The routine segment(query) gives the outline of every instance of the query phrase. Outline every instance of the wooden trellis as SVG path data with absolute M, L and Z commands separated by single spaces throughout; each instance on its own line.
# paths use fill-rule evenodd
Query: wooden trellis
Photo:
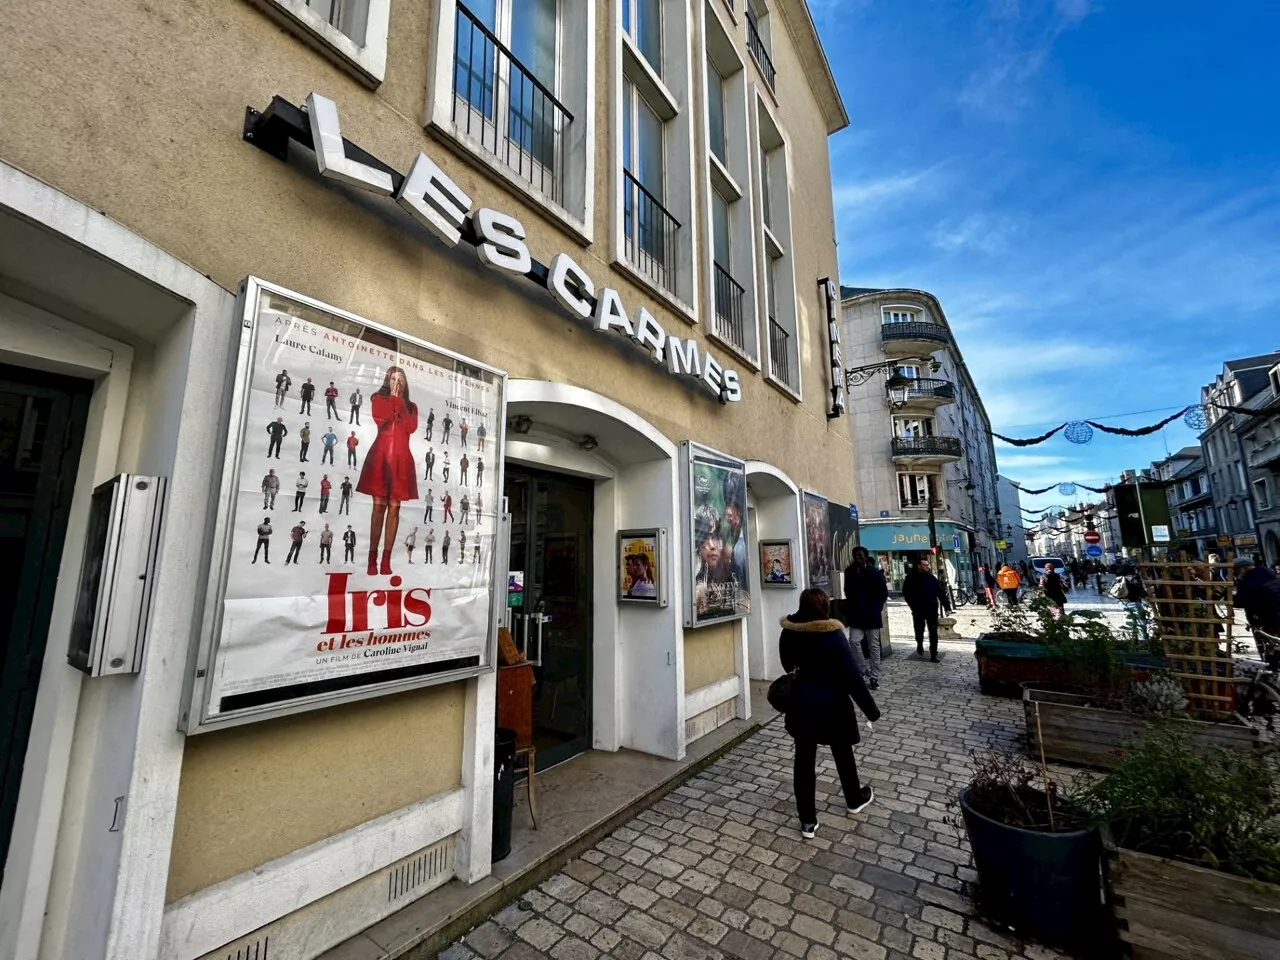
M 1189 560 L 1140 563 L 1140 573 L 1149 598 L 1154 607 L 1158 634 L 1162 642 L 1168 671 L 1183 684 L 1193 712 L 1220 718 L 1232 716 L 1236 707 L 1236 686 L 1234 682 L 1233 639 L 1234 614 L 1232 569 L 1231 564 Z

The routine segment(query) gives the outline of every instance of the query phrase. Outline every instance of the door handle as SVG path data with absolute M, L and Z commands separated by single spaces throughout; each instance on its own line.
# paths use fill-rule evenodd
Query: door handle
M 526 654 L 532 663 L 537 666 L 541 666 L 543 662 L 543 624 L 551 618 L 539 613 L 531 616 L 530 618 L 536 626 L 537 654 L 536 658 Z

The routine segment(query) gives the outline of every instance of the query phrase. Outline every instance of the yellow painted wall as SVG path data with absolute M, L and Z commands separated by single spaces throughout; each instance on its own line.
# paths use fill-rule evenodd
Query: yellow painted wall
M 686 629 L 684 633 L 684 644 L 685 692 L 687 693 L 736 674 L 735 661 L 735 642 L 736 624 L 724 623 L 695 629 Z
M 461 784 L 463 684 L 454 683 L 287 717 L 189 738 L 184 754 L 167 894 L 169 902 L 364 822 Z

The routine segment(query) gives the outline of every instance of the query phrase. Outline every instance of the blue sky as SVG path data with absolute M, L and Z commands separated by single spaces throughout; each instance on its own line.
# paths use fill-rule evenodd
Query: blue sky
M 830 142 L 843 284 L 916 287 L 940 297 L 997 432 L 1028 437 L 1062 421 L 1191 404 L 1225 359 L 1280 350 L 1280 60 L 1258 52 L 1280 34 L 1280 2 L 1273 0 L 809 0 L 852 122 Z M 1196 440 L 1181 424 L 1147 439 L 1096 438 L 1083 447 L 1057 437 L 1035 448 L 996 447 L 1002 473 L 1033 487 L 1063 480 L 1100 483 Z M 1162 419 L 1160 412 L 1105 420 L 1132 427 Z M 1049 493 L 1023 505 L 1062 503 L 1063 496 Z

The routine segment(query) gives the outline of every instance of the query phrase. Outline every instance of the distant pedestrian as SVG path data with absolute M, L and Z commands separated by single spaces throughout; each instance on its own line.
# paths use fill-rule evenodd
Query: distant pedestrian
M 311 431 L 309 422 L 306 422 L 299 432 L 298 436 L 300 443 L 300 462 L 307 462 L 308 458 L 307 455 L 311 438 Z
M 467 444 L 469 429 L 469 424 L 464 416 L 459 423 L 459 434 L 461 447 L 465 449 L 467 448 Z
M 331 466 L 334 462 L 334 449 L 339 438 L 331 428 L 322 436 L 322 465 L 327 459 Z
M 802 836 L 812 839 L 818 826 L 815 795 L 817 750 L 818 744 L 830 745 L 848 810 L 851 814 L 860 812 L 875 799 L 873 789 L 860 783 L 852 747 L 861 740 L 855 704 L 873 724 L 881 714 L 862 677 L 839 620 L 829 619 L 829 597 L 817 588 L 802 591 L 797 612 L 784 619 L 778 648 L 784 669 L 793 674 L 790 701 L 785 717 L 785 728 L 794 741 L 794 789 Z
M 478 426 L 476 433 L 477 439 L 477 451 L 482 453 L 484 451 L 486 436 L 487 438 L 487 430 L 483 421 Z
M 1056 618 L 1062 616 L 1067 600 L 1062 576 L 1056 572 L 1055 564 L 1048 561 L 1045 565 L 1045 573 L 1040 584 L 1042 592 L 1051 604 L 1050 612 Z
M 464 453 L 461 457 L 459 462 L 460 476 L 460 483 L 465 487 L 468 483 L 468 478 L 469 460 L 467 454 Z
M 465 561 L 466 541 L 467 537 L 465 530 L 459 532 L 459 539 L 458 560 L 459 564 L 463 564 Z
M 843 599 L 841 609 L 848 627 L 849 641 L 861 675 L 867 679 L 872 690 L 878 689 L 881 659 L 881 634 L 883 626 L 883 610 L 888 597 L 887 583 L 881 570 L 870 562 L 870 556 L 865 547 L 854 548 L 852 562 L 843 573 Z
M 988 606 L 994 609 L 996 604 L 995 597 L 996 581 L 995 577 L 991 572 L 987 564 L 983 563 L 979 568 L 982 586 Z
M 326 523 L 321 531 L 319 539 L 320 555 L 320 562 L 326 564 L 331 563 L 331 554 L 333 539 L 333 533 L 328 523 Z
M 304 501 L 309 482 L 306 477 L 305 472 L 300 472 L 297 480 L 295 483 L 295 506 L 293 512 L 300 512 Z
M 344 562 L 354 562 L 357 542 L 357 538 L 352 526 L 349 525 L 343 534 L 344 556 Z
M 353 467 L 358 466 L 357 455 L 357 449 L 360 441 L 355 432 L 352 431 L 346 441 L 348 466 Z
M 424 522 L 433 522 L 433 517 L 434 500 L 433 493 L 433 488 L 429 488 L 425 497 L 425 509 Z
M 447 491 L 441 499 L 442 505 L 442 522 L 448 523 L 454 521 L 454 516 L 452 511 L 453 499 Z
M 288 434 L 288 430 L 284 423 L 282 418 L 278 417 L 276 421 L 267 425 L 266 429 L 269 435 L 269 443 L 267 457 L 269 458 L 273 456 L 279 460 L 282 440 Z
M 275 407 L 279 408 L 282 407 L 287 394 L 292 382 L 286 370 L 282 370 L 275 378 L 276 393 L 275 394 Z
M 425 473 L 424 480 L 429 481 L 434 481 L 434 467 L 436 460 L 436 456 L 433 448 L 429 448 L 425 456 Z
M 429 564 L 433 563 L 433 552 L 436 536 L 434 528 L 429 528 L 424 540 L 424 563 Z
M 338 513 L 341 514 L 346 513 L 349 517 L 350 511 L 350 504 L 353 486 L 348 475 L 340 485 L 340 503 Z
M 425 422 L 425 431 L 424 438 L 428 441 L 432 440 L 433 429 L 435 418 L 434 410 L 432 407 L 429 412 Z
M 280 484 L 279 478 L 275 473 L 274 469 L 269 469 L 267 474 L 263 477 L 262 484 L 262 490 L 264 498 L 264 509 L 274 510 L 275 500 L 279 490 Z
M 453 421 L 447 411 L 442 421 L 442 442 L 447 444 L 453 422 Z
M 407 552 L 408 562 L 414 564 L 413 555 L 415 548 L 416 550 L 418 528 L 415 526 L 403 541 Z
M 446 564 L 450 561 L 448 556 L 451 540 L 450 532 L 447 529 L 442 540 L 442 563 Z
M 479 487 L 483 485 L 484 463 L 483 459 L 478 459 L 476 467 L 476 486 Z
M 327 475 L 323 475 L 319 487 L 320 500 L 319 509 L 319 513 L 327 513 L 331 494 L 332 484 Z
M 931 572 L 929 560 L 923 557 L 918 560 L 917 565 L 903 580 L 902 595 L 912 613 L 918 656 L 923 657 L 924 653 L 923 641 L 925 630 L 928 630 L 931 662 L 940 662 L 937 654 L 938 644 L 938 622 L 940 609 L 950 613 L 950 605 L 939 579 Z
M 467 524 L 469 520 L 469 515 L 471 507 L 470 501 L 468 495 L 464 493 L 459 503 L 460 513 L 460 518 L 459 522 L 462 524 Z
M 340 420 L 336 403 L 339 393 L 334 382 L 331 380 L 324 392 L 326 403 L 326 413 L 327 419 L 336 420 Z
M 291 545 L 285 561 L 286 566 L 291 563 L 298 564 L 298 559 L 303 541 L 309 532 L 306 529 L 305 522 L 300 520 L 290 532 Z

